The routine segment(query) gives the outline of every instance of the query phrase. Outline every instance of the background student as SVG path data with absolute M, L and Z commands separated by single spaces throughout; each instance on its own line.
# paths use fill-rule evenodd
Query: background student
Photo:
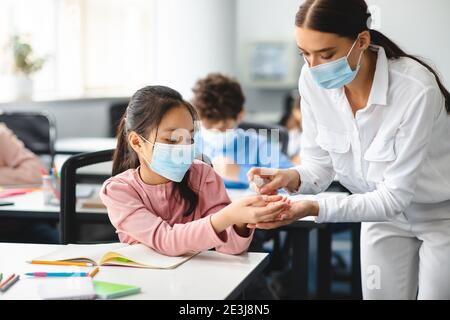
M 42 181 L 40 172 L 44 165 L 38 157 L 30 151 L 26 149 L 24 145 L 4 123 L 0 123 L 0 186 L 39 185 Z M 58 239 L 58 234 L 55 226 L 45 223 L 30 223 L 32 222 L 13 219 L 2 219 L 0 225 L 0 241 L 17 242 L 57 243 Z
M 264 167 L 279 168 L 289 168 L 292 164 L 288 157 L 281 152 L 279 146 L 270 144 L 265 136 L 259 135 L 256 131 L 244 130 L 237 128 L 243 119 L 245 98 L 240 85 L 236 80 L 218 73 L 212 73 L 197 81 L 193 89 L 193 103 L 199 113 L 202 125 L 202 129 L 197 138 L 197 152 L 205 154 L 212 160 L 215 170 L 225 179 L 247 183 L 246 173 L 253 166 L 259 166 L 265 163 Z
M 289 138 L 288 149 L 287 153 L 291 160 L 295 164 L 301 164 L 300 158 L 302 127 L 301 100 L 301 99 L 297 91 L 287 97 L 282 116 L 280 120 L 279 124 L 287 128 L 289 132 Z
M 4 123 L 0 123 L 0 185 L 4 186 L 7 185 L 40 184 L 42 182 L 40 170 L 44 166 L 40 159 L 30 151 L 24 147 L 24 144 L 16 137 L 12 131 L 8 129 Z
M 252 239 L 252 232 L 245 226 L 248 221 L 265 221 L 276 218 L 290 206 L 279 196 L 255 196 L 238 201 L 231 204 L 221 179 L 210 166 L 202 162 L 194 161 L 194 122 L 197 118 L 196 111 L 177 91 L 161 86 L 150 86 L 138 90 L 133 96 L 121 121 L 118 133 L 118 142 L 113 161 L 113 177 L 104 183 L 100 196 L 107 208 L 110 219 L 116 229 L 121 241 L 128 243 L 142 243 L 164 254 L 171 255 L 180 255 L 192 250 L 199 251 L 213 248 L 224 253 L 239 254 L 246 250 Z

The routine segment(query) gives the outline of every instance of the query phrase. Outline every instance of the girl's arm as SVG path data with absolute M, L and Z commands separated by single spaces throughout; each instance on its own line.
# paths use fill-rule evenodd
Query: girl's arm
M 172 226 L 156 214 L 148 210 L 144 205 L 139 195 L 129 183 L 113 178 L 105 182 L 101 191 L 100 196 L 108 210 L 108 214 L 112 224 L 117 229 L 121 242 L 132 243 L 137 242 L 142 243 L 159 252 L 171 256 L 178 256 L 186 253 L 190 251 L 205 251 L 225 243 L 224 239 L 217 235 L 211 224 L 211 216 L 206 216 L 200 219 L 187 223 L 179 223 Z

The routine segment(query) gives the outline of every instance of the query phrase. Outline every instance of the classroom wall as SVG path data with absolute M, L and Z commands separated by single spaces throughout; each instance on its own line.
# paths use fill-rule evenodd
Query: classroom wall
M 447 86 L 450 87 L 450 44 L 448 33 L 450 29 L 450 20 L 447 16 L 450 12 L 450 0 L 433 0 L 429 1 L 415 0 L 367 0 L 367 4 L 377 6 L 381 17 L 380 31 L 383 32 L 404 48 L 407 52 L 425 57 L 430 62 L 435 65 L 441 74 Z M 297 10 L 302 1 L 298 0 L 237 0 L 237 46 L 236 53 L 238 66 L 241 59 L 240 55 L 245 41 L 252 39 L 273 39 L 290 37 L 294 38 L 294 18 Z M 250 111 L 262 110 L 267 112 L 267 117 L 276 117 L 276 109 L 280 107 L 286 91 L 282 90 L 258 90 L 246 88 L 247 106 Z
M 155 83 L 173 86 L 189 99 L 191 95 L 191 89 L 196 79 L 211 71 L 218 71 L 238 77 L 242 62 L 242 50 L 246 41 L 257 40 L 294 39 L 294 17 L 301 0 L 155 0 L 156 25 L 155 30 L 155 75 L 151 76 Z M 416 0 L 368 0 L 368 5 L 375 5 L 381 15 L 380 29 L 409 52 L 425 57 L 435 65 L 442 75 L 447 87 L 450 87 L 450 42 L 447 34 L 450 29 L 450 19 L 446 16 L 450 10 L 450 0 L 433 0 L 428 2 Z M 57 101 L 31 103 L 14 103 L 0 104 L 0 109 L 11 110 L 47 110 L 56 117 L 59 137 L 107 136 L 109 127 L 108 108 L 112 99 L 83 99 L 79 100 Z M 289 90 L 262 90 L 243 87 L 246 95 L 247 118 L 256 121 L 276 122 L 280 116 L 283 99 Z
M 122 102 L 127 100 L 124 98 L 119 98 L 115 99 L 107 98 L 104 99 L 99 99 L 64 100 L 60 101 L 33 102 L 29 103 L 24 102 L 18 103 L 4 103 L 0 104 L 0 111 L 9 111 L 13 112 L 28 111 L 35 111 L 39 112 L 44 111 L 52 116 L 56 123 L 57 131 L 57 138 L 84 137 L 106 137 L 109 133 L 109 106 L 114 102 Z
M 236 24 L 235 20 L 236 0 L 156 0 L 156 20 L 155 35 L 156 41 L 155 45 L 156 55 L 156 83 L 171 86 L 181 92 L 185 98 L 190 99 L 192 95 L 191 89 L 198 78 L 203 76 L 212 71 L 235 75 L 235 60 L 234 62 Z
M 378 10 L 381 18 L 380 23 L 380 31 L 384 33 L 401 46 L 408 53 L 424 57 L 426 61 L 430 62 L 435 65 L 438 70 L 441 74 L 447 86 L 450 87 L 450 43 L 449 39 L 450 23 L 449 15 L 450 11 L 450 1 L 446 0 L 433 0 L 429 1 L 417 0 L 367 0 L 367 3 Z
M 243 62 L 243 52 L 246 42 L 258 40 L 287 40 L 295 43 L 294 32 L 294 17 L 300 3 L 300 0 L 237 0 L 236 13 L 237 24 L 236 41 L 236 63 L 241 69 Z M 257 112 L 263 111 L 267 122 L 275 122 L 279 119 L 284 97 L 291 91 L 287 89 L 281 90 L 263 90 L 244 87 L 244 90 L 247 100 L 246 106 L 249 114 L 253 114 Z

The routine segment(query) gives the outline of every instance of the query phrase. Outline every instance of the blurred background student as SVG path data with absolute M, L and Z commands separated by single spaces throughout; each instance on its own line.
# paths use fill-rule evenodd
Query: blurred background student
M 200 133 L 196 138 L 196 148 L 198 153 L 202 153 L 211 159 L 215 169 L 224 179 L 226 187 L 229 181 L 235 181 L 247 184 L 247 171 L 254 166 L 260 166 L 264 163 L 271 168 L 287 168 L 292 163 L 288 157 L 282 153 L 278 145 L 271 144 L 264 135 L 259 135 L 257 130 L 240 130 L 239 125 L 243 120 L 245 112 L 244 108 L 245 98 L 240 85 L 238 81 L 234 79 L 219 73 L 211 73 L 202 79 L 198 80 L 193 89 L 193 103 L 199 112 L 202 128 Z
M 41 178 L 40 169 L 43 165 L 39 158 L 23 146 L 25 145 L 14 135 L 12 131 L 7 128 L 5 124 L 0 123 L 0 185 L 4 186 L 7 185 L 41 184 Z
M 287 128 L 289 132 L 289 138 L 288 149 L 287 153 L 291 160 L 295 164 L 301 164 L 300 155 L 301 146 L 302 126 L 301 99 L 297 89 L 286 97 L 283 113 L 281 118 L 278 124 Z
M 23 143 L 2 123 L 0 123 L 0 186 L 15 187 L 30 185 L 38 186 L 42 183 L 41 174 L 41 170 L 44 166 L 40 159 L 25 147 Z M 0 225 L 0 241 L 17 242 L 57 243 L 58 237 L 55 226 L 45 223 L 37 223 L 18 221 L 14 219 L 3 219 Z

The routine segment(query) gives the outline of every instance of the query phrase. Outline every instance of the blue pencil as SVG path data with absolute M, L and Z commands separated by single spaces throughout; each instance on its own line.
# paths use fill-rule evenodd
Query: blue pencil
M 38 277 L 86 277 L 90 274 L 86 272 L 30 272 L 32 273 L 28 273 L 24 274 L 27 276 Z

